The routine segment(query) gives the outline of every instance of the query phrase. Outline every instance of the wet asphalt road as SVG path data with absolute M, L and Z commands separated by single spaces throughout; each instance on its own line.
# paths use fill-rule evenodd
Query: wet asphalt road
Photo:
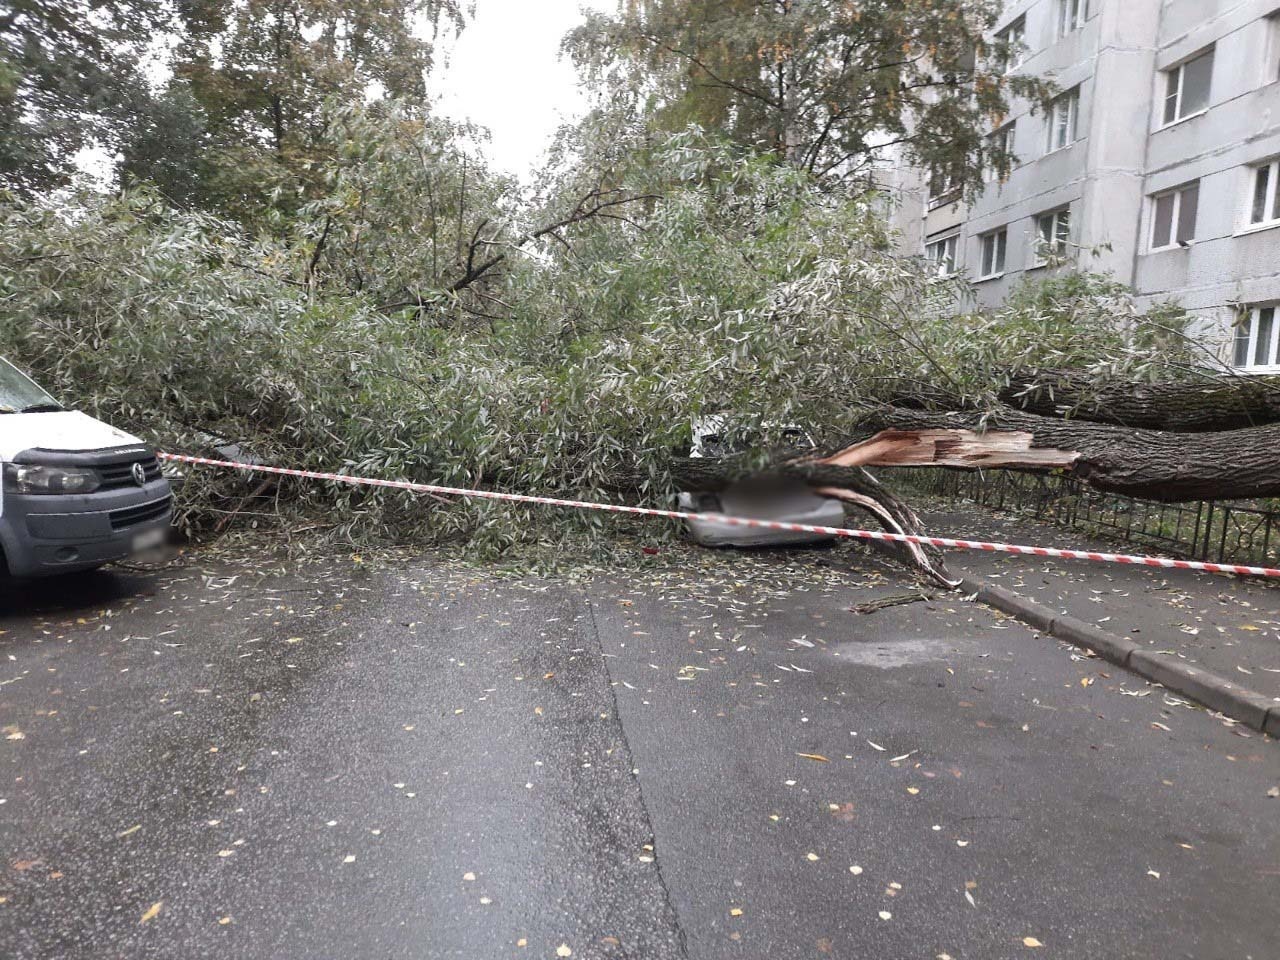
M 1273 958 L 1280 955 L 1280 797 L 1280 746 L 1180 703 L 1137 679 L 957 597 L 854 615 L 848 605 L 908 588 L 889 568 L 853 549 L 749 560 L 690 553 L 683 567 L 588 582 L 504 578 L 426 560 L 372 571 L 346 560 L 269 571 L 249 562 L 189 566 L 157 575 L 104 573 L 10 592 L 0 638 L 0 956 L 10 958 L 881 957 Z

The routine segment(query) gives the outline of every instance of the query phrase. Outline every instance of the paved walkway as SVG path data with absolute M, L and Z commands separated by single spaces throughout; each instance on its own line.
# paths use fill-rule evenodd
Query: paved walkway
M 947 562 L 953 570 L 975 575 L 1172 657 L 1180 658 L 1280 701 L 1280 583 L 1180 570 L 1163 570 L 1015 555 L 951 551 Z M 999 514 L 974 504 L 954 504 L 945 509 L 920 511 L 927 530 L 934 534 L 1026 544 L 1116 551 L 1116 544 L 1015 515 Z M 1128 548 L 1124 552 L 1148 552 Z
M 907 591 L 911 577 L 867 551 L 711 552 L 671 544 L 650 567 L 592 581 L 508 577 L 424 558 L 396 565 L 344 559 L 274 567 L 252 559 L 206 566 L 200 557 L 156 575 L 115 572 L 26 586 L 0 611 L 0 956 L 8 960 L 490 960 L 850 960 L 1020 960 L 1274 959 L 1279 904 L 1280 748 L 1160 696 L 1127 672 L 1070 651 L 959 595 L 853 615 L 849 605 Z

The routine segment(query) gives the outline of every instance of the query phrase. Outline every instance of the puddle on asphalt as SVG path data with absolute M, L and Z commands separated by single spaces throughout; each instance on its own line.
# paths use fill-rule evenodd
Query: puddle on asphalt
M 827 650 L 845 662 L 888 669 L 941 660 L 954 656 L 956 649 L 955 641 L 933 638 L 914 638 L 885 642 L 863 642 L 851 641 L 829 646 Z

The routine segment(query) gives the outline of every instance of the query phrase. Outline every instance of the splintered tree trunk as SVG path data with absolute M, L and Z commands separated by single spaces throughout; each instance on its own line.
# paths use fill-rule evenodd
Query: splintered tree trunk
M 1235 430 L 1189 433 L 1127 428 L 1078 420 L 1065 421 L 1008 409 L 989 414 L 921 411 L 892 408 L 879 412 L 863 424 L 866 436 L 832 455 L 787 465 L 813 487 L 835 483 L 845 470 L 870 466 L 892 466 L 1009 469 L 1041 471 L 1060 469 L 1103 491 L 1168 502 L 1208 499 L 1237 499 L 1280 496 L 1280 423 Z
M 772 479 L 804 484 L 822 495 L 838 498 L 871 514 L 888 532 L 922 534 L 920 521 L 908 505 L 876 482 L 864 468 L 877 466 L 1063 472 L 1100 491 L 1167 502 L 1280 497 L 1280 389 L 1275 378 L 1254 380 L 1224 379 L 1181 384 L 1117 385 L 1091 394 L 1069 374 L 1056 374 L 1054 401 L 1042 400 L 1050 386 L 1026 381 L 1006 391 L 1008 405 L 986 412 L 935 410 L 890 406 L 877 409 L 861 422 L 857 435 L 840 450 L 825 456 L 791 456 L 776 463 L 764 473 Z M 685 459 L 672 464 L 672 476 L 683 489 L 715 491 L 745 479 L 739 460 Z M 907 546 L 900 553 L 935 582 L 955 586 L 937 550 Z M 1068 420 L 1029 411 L 1040 409 L 1072 415 Z M 1152 429 L 1134 424 L 1175 425 L 1178 429 Z

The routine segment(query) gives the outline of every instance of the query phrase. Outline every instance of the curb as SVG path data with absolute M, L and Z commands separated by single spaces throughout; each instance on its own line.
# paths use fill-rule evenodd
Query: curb
M 977 599 L 1045 633 L 1083 648 L 1144 678 L 1191 698 L 1202 705 L 1276 738 L 1280 738 L 1280 703 L 1208 671 L 1154 654 L 1130 641 L 1077 618 L 1056 612 L 1048 606 L 972 577 L 962 577 L 962 589 L 976 595 Z

